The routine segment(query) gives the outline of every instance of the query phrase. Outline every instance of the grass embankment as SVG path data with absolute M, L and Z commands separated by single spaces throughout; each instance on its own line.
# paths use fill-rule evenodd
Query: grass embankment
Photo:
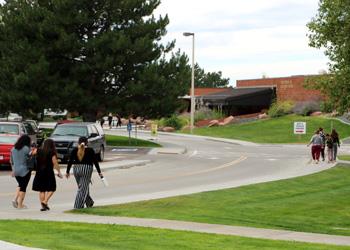
M 338 155 L 338 158 L 339 160 L 350 161 L 350 155 Z
M 169 250 L 194 249 L 218 249 L 222 250 L 226 249 L 249 250 L 292 250 L 296 249 L 313 250 L 326 250 L 330 249 L 339 250 L 349 250 L 350 247 L 346 247 L 281 241 L 277 241 L 257 239 L 210 234 L 188 232 L 136 227 L 113 225 L 90 224 L 80 223 L 56 222 L 9 220 L 0 221 L 0 239 L 27 246 L 47 249 L 70 250 L 75 250 L 79 249 L 83 250 L 126 249 L 165 249 Z
M 132 203 L 120 205 L 116 205 L 79 210 L 83 213 L 111 216 L 122 216 L 166 219 L 230 225 L 237 225 L 267 228 L 285 229 L 289 230 L 331 234 L 350 235 L 350 168 L 342 166 L 312 175 L 290 179 L 229 189 L 163 199 Z
M 338 131 L 339 135 L 343 138 L 350 136 L 350 126 L 342 123 L 335 119 L 330 119 L 322 117 L 309 117 L 292 115 L 282 117 L 251 122 L 240 124 L 235 124 L 224 126 L 206 128 L 208 127 L 196 128 L 194 130 L 194 134 L 208 136 L 242 140 L 260 143 L 307 143 L 310 139 L 316 129 L 323 127 L 326 133 L 330 133 L 332 126 Z M 294 135 L 293 131 L 294 129 L 294 121 L 302 122 L 306 122 L 306 135 Z
M 158 144 L 150 141 L 132 138 L 130 138 L 130 142 L 128 137 L 122 136 L 110 135 L 106 135 L 106 141 L 108 146 L 126 146 L 149 147 L 160 147 L 162 146 Z

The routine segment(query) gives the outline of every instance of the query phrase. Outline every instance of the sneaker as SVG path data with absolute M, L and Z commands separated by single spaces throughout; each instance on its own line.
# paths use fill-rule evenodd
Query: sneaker
M 18 208 L 18 202 L 15 200 L 12 201 L 12 205 L 14 208 Z

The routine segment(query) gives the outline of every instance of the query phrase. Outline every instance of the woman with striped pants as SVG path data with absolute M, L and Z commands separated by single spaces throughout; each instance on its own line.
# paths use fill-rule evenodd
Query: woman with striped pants
M 74 208 L 77 209 L 84 208 L 84 206 L 91 207 L 95 204 L 89 193 L 89 185 L 91 182 L 91 178 L 93 170 L 93 166 L 94 164 L 98 173 L 101 178 L 103 177 L 95 153 L 93 149 L 87 147 L 88 141 L 86 137 L 80 137 L 78 141 L 78 148 L 73 149 L 68 164 L 66 172 L 66 177 L 69 178 L 71 166 L 73 165 L 73 173 L 77 183 L 78 189 L 74 205 Z

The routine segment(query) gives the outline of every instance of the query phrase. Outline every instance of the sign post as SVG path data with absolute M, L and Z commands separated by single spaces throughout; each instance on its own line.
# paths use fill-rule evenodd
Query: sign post
M 306 134 L 306 122 L 294 122 L 294 134 L 298 135 L 299 140 L 301 139 L 301 135 L 304 134 Z
M 152 123 L 151 126 L 151 136 L 157 138 L 157 134 L 158 126 L 156 123 Z
M 127 129 L 129 136 L 129 145 L 130 147 L 131 139 L 131 135 L 132 125 L 130 121 L 129 122 L 127 125 Z

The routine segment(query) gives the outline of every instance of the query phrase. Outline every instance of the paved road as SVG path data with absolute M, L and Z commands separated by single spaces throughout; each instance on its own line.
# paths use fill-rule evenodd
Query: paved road
M 258 145 L 233 141 L 222 142 L 200 137 L 181 136 L 164 134 L 166 135 L 159 135 L 157 141 L 165 146 L 165 149 L 158 149 L 148 153 L 144 151 L 140 154 L 116 151 L 106 156 L 107 161 L 101 165 L 109 182 L 109 187 L 104 187 L 96 174 L 93 178 L 92 195 L 98 205 L 103 204 L 118 203 L 190 193 L 232 187 L 254 183 L 286 178 L 308 174 L 328 168 L 330 165 L 325 164 L 315 165 L 309 164 L 309 149 L 302 145 Z M 73 178 L 57 180 L 58 189 L 51 201 L 51 206 L 55 209 L 63 210 L 71 208 L 74 200 L 76 188 Z M 10 203 L 16 183 L 15 179 L 3 174 L 0 178 L 0 211 L 5 212 L 12 209 Z M 39 205 L 36 193 L 30 190 L 31 184 L 25 201 L 30 209 L 39 210 Z M 125 159 L 148 164 L 136 167 L 118 168 L 112 168 Z M 151 138 L 149 134 L 138 133 L 138 137 L 147 139 Z M 107 133 L 116 134 L 122 134 L 123 130 L 112 130 Z

